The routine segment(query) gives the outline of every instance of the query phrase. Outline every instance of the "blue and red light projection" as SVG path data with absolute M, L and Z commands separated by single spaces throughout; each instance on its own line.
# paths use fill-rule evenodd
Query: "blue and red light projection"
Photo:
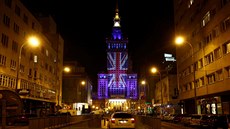
M 98 76 L 98 97 L 99 99 L 108 98 L 126 98 L 137 99 L 137 74 L 129 74 L 128 71 L 129 66 L 128 63 L 128 50 L 127 48 L 128 40 L 123 37 L 120 26 L 120 20 L 118 12 L 118 9 L 116 9 L 116 12 L 114 20 L 114 24 L 112 32 L 112 36 L 106 40 L 107 46 L 107 73 L 99 73 Z

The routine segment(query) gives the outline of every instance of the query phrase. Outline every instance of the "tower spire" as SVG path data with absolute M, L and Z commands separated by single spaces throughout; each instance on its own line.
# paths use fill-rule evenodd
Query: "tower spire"
M 116 2 L 115 16 L 114 19 L 114 27 L 120 27 L 120 20 L 119 13 L 118 4 L 118 0 Z
M 115 12 L 118 13 L 119 12 L 118 5 L 118 0 L 116 2 L 116 8 Z

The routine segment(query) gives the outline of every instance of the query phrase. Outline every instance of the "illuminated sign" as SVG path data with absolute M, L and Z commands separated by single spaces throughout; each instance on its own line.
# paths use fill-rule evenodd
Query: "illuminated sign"
M 176 61 L 175 57 L 172 56 L 172 54 L 164 53 L 165 61 L 174 61 L 172 62 Z

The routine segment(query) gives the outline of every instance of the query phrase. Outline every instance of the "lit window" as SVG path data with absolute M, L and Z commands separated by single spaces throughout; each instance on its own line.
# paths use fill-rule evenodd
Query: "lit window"
M 208 83 L 209 84 L 211 84 L 215 82 L 215 74 L 214 73 L 212 74 L 207 75 Z
M 219 70 L 216 72 L 216 76 L 215 76 L 217 81 L 223 80 L 223 74 L 222 70 L 223 69 Z
M 221 57 L 221 50 L 219 46 L 218 48 L 214 50 L 214 54 L 216 60 L 217 59 Z
M 194 2 L 194 0 L 189 0 L 188 3 L 188 8 L 190 8 Z
M 49 53 L 47 49 L 46 50 L 46 56 L 49 56 Z
M 223 47 L 223 53 L 226 54 L 230 52 L 230 42 L 228 42 L 224 44 Z
M 207 24 L 210 20 L 210 11 L 208 11 L 205 15 L 202 20 L 202 27 L 206 26 Z
M 37 55 L 34 55 L 34 63 L 37 63 L 38 61 Z
M 230 28 L 230 17 L 228 17 L 223 21 L 222 25 L 223 23 L 223 30 L 228 30 L 226 29 Z
M 230 77 L 230 66 L 226 67 L 225 66 L 225 70 L 228 78 Z

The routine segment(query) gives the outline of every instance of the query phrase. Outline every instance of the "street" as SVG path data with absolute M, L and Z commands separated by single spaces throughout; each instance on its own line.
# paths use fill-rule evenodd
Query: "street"
M 161 122 L 161 129 L 194 129 L 194 128 L 182 126 L 182 125 L 172 123 L 168 122 Z M 105 126 L 100 128 L 97 128 L 92 125 L 90 126 L 87 125 L 89 124 L 80 124 L 76 125 L 72 125 L 67 127 L 60 128 L 63 129 L 103 129 L 107 128 Z M 143 125 L 138 122 L 139 124 L 136 125 L 136 129 L 152 129 L 152 127 L 148 127 L 144 125 Z

